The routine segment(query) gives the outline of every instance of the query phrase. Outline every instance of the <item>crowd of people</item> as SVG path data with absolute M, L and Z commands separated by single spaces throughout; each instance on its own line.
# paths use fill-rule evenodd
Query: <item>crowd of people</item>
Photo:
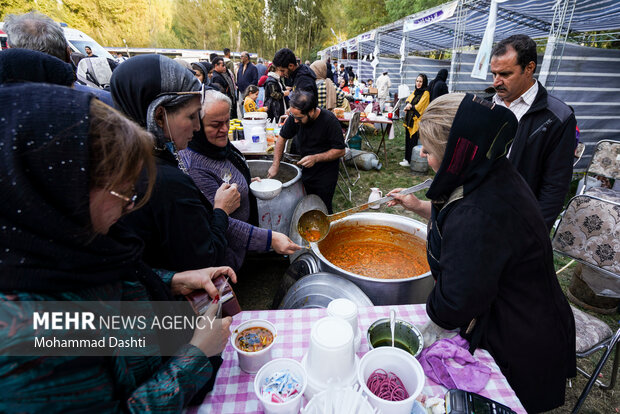
M 43 14 L 31 13 L 6 18 L 9 50 L 0 52 L 0 157 L 0 187 L 5 197 L 1 209 L 0 296 L 5 303 L 45 300 L 147 301 L 172 300 L 202 289 L 217 297 L 213 279 L 226 274 L 234 283 L 248 251 L 272 251 L 287 255 L 301 249 L 287 235 L 258 227 L 257 202 L 249 190 L 253 178 L 243 155 L 228 139 L 229 121 L 247 111 L 264 110 L 273 120 L 287 115 L 276 142 L 269 177 L 277 176 L 287 140 L 295 141 L 305 192 L 321 197 L 330 213 L 345 145 L 341 124 L 331 110 L 348 105 L 355 74 L 347 67 L 322 60 L 303 65 L 291 49 L 278 49 L 269 65 L 251 63 L 250 54 L 243 51 L 236 71 L 228 50 L 221 56 L 185 65 L 161 55 L 143 55 L 124 60 L 112 70 L 108 88 L 94 88 L 76 82 L 76 69 L 61 27 Z M 472 350 L 483 348 L 490 352 L 528 412 L 542 412 L 564 404 L 565 379 L 575 375 L 575 320 L 555 276 L 549 232 L 563 205 L 571 178 L 576 122 L 571 109 L 554 97 L 534 78 L 537 45 L 526 35 L 513 35 L 497 43 L 491 54 L 495 93 L 489 101 L 472 94 L 448 94 L 445 68 L 431 82 L 421 73 L 405 105 L 406 164 L 419 141 L 422 155 L 436 174 L 425 201 L 393 189 L 394 202 L 429 219 L 428 260 L 436 283 L 426 303 L 431 321 L 445 330 L 459 328 Z M 208 392 L 230 333 L 231 317 L 218 319 L 213 329 L 196 328 L 191 337 L 180 339 L 175 357 L 0 357 L 1 411 L 75 411 L 92 407 L 120 411 L 179 411 Z M 19 346 L 9 327 L 28 322 L 28 317 L 16 306 L 2 309 L 0 324 L 1 343 Z M 378 102 L 385 103 L 392 83 L 385 72 L 376 81 Z

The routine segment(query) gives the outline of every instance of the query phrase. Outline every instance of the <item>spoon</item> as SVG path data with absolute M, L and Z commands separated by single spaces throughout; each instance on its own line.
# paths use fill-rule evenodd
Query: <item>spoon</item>
M 224 170 L 221 177 L 223 181 L 227 184 L 229 184 L 232 177 L 231 171 L 229 170 Z
M 390 321 L 391 341 L 391 346 L 394 347 L 395 335 L 395 318 L 396 314 L 394 309 L 391 309 L 390 312 Z
M 335 214 L 327 215 L 319 210 L 310 210 L 301 215 L 297 225 L 298 232 L 302 238 L 309 242 L 318 242 L 324 239 L 328 234 L 331 222 L 338 220 L 347 216 L 367 209 L 371 206 L 379 205 L 386 202 L 393 200 L 393 196 L 387 196 Z M 398 194 L 406 195 L 429 187 L 432 183 L 432 178 L 427 180 L 415 186 L 413 186 L 402 191 Z

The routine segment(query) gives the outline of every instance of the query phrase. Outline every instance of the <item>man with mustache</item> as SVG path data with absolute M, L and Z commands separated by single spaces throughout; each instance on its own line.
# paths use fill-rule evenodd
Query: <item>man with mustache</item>
M 517 132 L 508 153 L 508 158 L 527 182 L 537 199 L 548 229 L 551 229 L 562 208 L 572 177 L 572 168 L 576 138 L 576 120 L 571 108 L 555 97 L 548 94 L 545 88 L 533 77 L 537 64 L 536 44 L 529 36 L 517 34 L 509 37 L 497 43 L 492 51 L 490 65 L 493 76 L 493 86 L 496 92 L 492 99 L 494 103 L 506 107 L 512 111 L 519 122 Z

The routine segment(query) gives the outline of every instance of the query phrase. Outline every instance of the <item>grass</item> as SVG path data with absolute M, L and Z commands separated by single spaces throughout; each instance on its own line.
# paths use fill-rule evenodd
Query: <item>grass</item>
M 337 188 L 333 203 L 334 212 L 343 210 L 366 202 L 372 187 L 377 187 L 385 194 L 394 188 L 412 186 L 434 175 L 430 169 L 428 175 L 414 175 L 408 167 L 403 167 L 398 164 L 404 157 L 404 131 L 401 123 L 395 122 L 395 139 L 386 141 L 388 165 L 383 165 L 382 170 L 361 171 L 361 178 L 352 189 L 351 202 Z M 580 412 L 585 414 L 598 413 L 620 413 L 620 394 L 614 389 L 605 392 L 594 386 Z M 583 375 L 579 375 L 570 381 L 571 386 L 567 386 L 565 406 L 550 412 L 554 414 L 567 413 L 571 411 L 587 382 Z M 618 327 L 619 314 L 603 315 L 573 305 L 593 315 L 607 323 L 615 333 Z M 566 293 L 575 267 L 574 263 L 558 275 L 558 279 L 562 288 Z M 577 360 L 578 365 L 587 371 L 592 372 L 601 354 L 597 353 L 589 358 Z M 383 208 L 379 211 L 407 216 L 423 222 L 427 221 L 401 207 Z M 556 271 L 570 263 L 570 259 L 556 254 L 554 260 Z M 602 378 L 606 383 L 611 374 L 611 359 L 606 365 L 602 373 Z M 376 149 L 380 141 L 380 135 L 367 134 L 372 146 Z M 355 174 L 355 170 L 349 166 L 349 174 Z M 384 161 L 383 152 L 379 152 L 382 163 Z M 574 193 L 577 184 L 573 184 L 571 188 Z M 363 143 L 362 149 L 369 150 Z

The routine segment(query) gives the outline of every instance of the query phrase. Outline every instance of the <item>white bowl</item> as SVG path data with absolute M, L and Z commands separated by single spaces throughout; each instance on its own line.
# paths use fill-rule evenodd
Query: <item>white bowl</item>
M 278 196 L 282 189 L 282 184 L 279 180 L 271 179 L 263 179 L 260 181 L 255 181 L 250 184 L 250 188 L 255 197 L 264 200 L 269 200 L 274 198 Z
M 297 414 L 300 409 L 307 383 L 307 376 L 304 367 L 296 360 L 285 358 L 279 358 L 266 363 L 258 372 L 254 381 L 254 390 L 257 397 L 263 406 L 265 414 Z M 261 386 L 266 378 L 276 372 L 288 369 L 295 378 L 300 381 L 301 387 L 299 394 L 283 402 L 279 403 L 273 402 L 262 395 L 261 390 Z
M 416 397 L 421 393 L 425 383 L 425 374 L 419 362 L 410 354 L 400 349 L 391 347 L 380 347 L 370 351 L 363 356 L 360 362 L 357 373 L 359 382 L 364 392 L 368 397 L 371 404 L 383 413 L 398 414 L 410 414 Z M 382 399 L 371 392 L 366 384 L 370 375 L 377 369 L 382 369 L 388 372 L 394 373 L 402 382 L 409 395 L 407 399 L 400 401 L 390 401 Z
M 231 342 L 233 347 L 237 353 L 240 368 L 245 372 L 252 374 L 258 372 L 260 368 L 272 359 L 271 351 L 277 339 L 277 331 L 275 326 L 271 322 L 264 320 L 257 319 L 244 322 L 237 327 L 231 336 Z M 273 333 L 273 340 L 271 344 L 264 349 L 254 352 L 243 351 L 236 346 L 236 340 L 239 334 L 245 330 L 252 327 L 261 327 L 267 329 Z

